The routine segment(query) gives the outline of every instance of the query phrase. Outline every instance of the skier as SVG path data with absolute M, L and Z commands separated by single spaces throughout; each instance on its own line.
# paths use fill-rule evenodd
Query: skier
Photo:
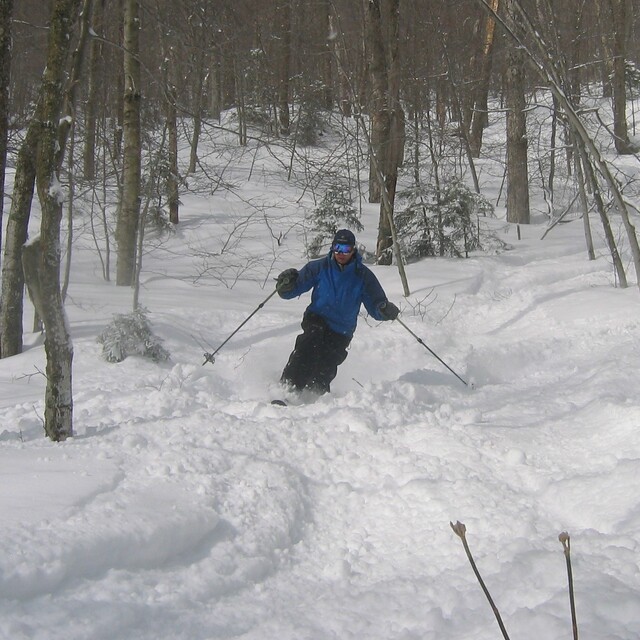
M 356 328 L 358 314 L 362 303 L 373 318 L 380 321 L 395 320 L 399 313 L 398 307 L 389 301 L 377 278 L 363 262 L 357 250 L 355 236 L 350 230 L 342 229 L 335 234 L 330 251 L 326 257 L 311 261 L 299 270 L 292 268 L 284 271 L 278 276 L 276 288 L 282 299 L 292 299 L 312 289 L 311 302 L 304 313 L 301 324 L 303 332 L 297 336 L 294 348 L 281 376 L 281 383 L 297 391 L 307 389 L 319 395 L 330 392 L 330 382 L 336 377 L 338 367 L 347 357 L 347 349 Z

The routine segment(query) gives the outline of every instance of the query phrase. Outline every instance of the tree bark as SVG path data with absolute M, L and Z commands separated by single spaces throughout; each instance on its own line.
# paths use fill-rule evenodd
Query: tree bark
M 22 352 L 23 342 L 23 311 L 24 277 L 21 260 L 21 253 L 28 236 L 28 226 L 34 192 L 36 170 L 35 166 L 36 148 L 39 139 L 42 119 L 42 108 L 38 104 L 35 116 L 30 124 L 17 156 L 11 207 L 7 223 L 6 239 L 2 267 L 2 291 L 0 303 L 0 356 L 4 358 L 13 356 Z
M 83 171 L 85 179 L 91 181 L 96 178 L 95 159 L 99 86 L 104 80 L 100 75 L 103 43 L 95 37 L 90 44 L 90 59 L 88 67 L 88 82 L 85 115 L 85 139 L 83 157 Z M 105 0 L 94 0 L 93 23 L 93 29 L 99 34 L 102 30 Z
M 116 286 L 132 286 L 134 282 L 136 259 L 136 242 L 140 215 L 141 195 L 141 126 L 140 117 L 141 95 L 141 78 L 139 57 L 139 0 L 125 0 L 124 23 L 124 74 L 125 78 L 123 132 L 124 147 L 123 166 L 123 189 L 116 230 L 116 235 L 118 247 L 116 273 Z
M 377 161 L 384 176 L 385 171 L 384 158 L 386 150 L 384 146 L 390 135 L 390 117 L 388 99 L 388 85 L 387 66 L 385 56 L 385 44 L 382 29 L 381 0 L 364 0 L 365 6 L 365 34 L 368 57 L 369 76 L 371 85 L 370 107 L 371 135 L 371 155 L 375 154 L 375 158 L 370 157 L 369 181 L 369 203 L 377 203 L 381 202 L 381 186 L 375 167 Z
M 168 141 L 168 157 L 169 163 L 167 179 L 167 193 L 170 223 L 174 224 L 179 224 L 179 183 L 178 150 L 177 115 L 176 98 L 176 90 L 174 85 L 170 84 L 167 93 L 167 119 Z
M 334 102 L 333 69 L 331 49 L 332 45 L 331 39 L 334 35 L 331 30 L 330 22 L 331 8 L 331 4 L 330 0 L 319 0 L 317 9 L 318 13 L 318 17 L 322 26 L 321 33 L 323 37 L 321 44 L 320 60 L 322 71 L 322 104 L 325 109 L 330 110 L 332 109 Z
M 505 77 L 507 116 L 506 132 L 507 136 L 507 221 L 514 223 L 528 224 L 530 220 L 529 187 L 527 159 L 528 142 L 526 127 L 526 105 L 524 89 L 524 54 L 515 43 L 511 43 L 508 58 L 508 64 Z M 513 22 L 516 26 L 518 18 L 514 14 L 511 0 L 507 0 L 506 7 Z
M 399 0 L 367 0 L 365 11 L 366 42 L 369 53 L 369 68 L 371 83 L 371 134 L 369 196 L 370 202 L 380 202 L 380 209 L 376 252 L 377 264 L 392 264 L 394 241 L 393 217 L 398 171 L 403 159 L 404 149 L 404 116 L 399 97 Z
M 601 62 L 601 69 L 603 93 L 603 97 L 612 97 L 612 80 L 614 73 L 613 53 L 608 36 L 608 25 L 612 24 L 613 18 L 610 12 L 611 6 L 607 0 L 596 0 L 597 11 L 598 15 L 598 27 L 600 30 L 600 40 L 601 48 L 599 57 Z
M 202 125 L 203 107 L 203 97 L 205 93 L 205 60 L 204 52 L 198 52 L 197 57 L 196 75 L 197 83 L 195 90 L 195 95 L 193 111 L 193 132 L 190 147 L 190 155 L 189 164 L 187 172 L 189 174 L 195 173 L 198 161 L 198 149 Z
M 476 85 L 474 104 L 469 137 L 469 143 L 472 157 L 479 158 L 482 145 L 483 133 L 488 121 L 488 95 L 492 66 L 495 31 L 495 20 L 492 14 L 487 14 L 485 23 L 482 53 L 479 65 L 479 78 Z M 499 6 L 499 0 L 491 0 L 491 9 L 497 13 Z
M 6 169 L 9 111 L 9 94 L 11 51 L 11 21 L 13 9 L 13 0 L 0 0 L 0 251 L 2 247 L 3 214 L 4 210 L 5 177 Z
M 614 142 L 616 150 L 619 154 L 633 154 L 634 150 L 629 140 L 626 116 L 626 100 L 627 102 L 625 75 L 626 60 L 627 20 L 627 0 L 609 0 L 613 19 L 613 73 L 612 84 L 614 127 Z
M 578 186 L 580 201 L 583 212 L 583 225 L 588 258 L 591 262 L 596 259 L 590 222 L 589 221 L 589 209 L 584 174 L 581 163 L 581 158 L 579 154 L 574 153 L 575 175 L 578 182 Z
M 291 4 L 290 0 L 278 0 L 276 7 L 276 13 L 277 27 L 279 42 L 277 58 L 278 72 L 278 87 L 277 91 L 278 109 L 278 122 L 280 135 L 288 136 L 290 132 L 290 114 L 289 105 L 291 56 Z
M 43 99 L 42 120 L 36 155 L 36 170 L 37 190 L 42 212 L 40 238 L 24 250 L 25 277 L 36 311 L 44 324 L 47 385 L 45 395 L 45 432 L 54 441 L 64 440 L 73 434 L 72 415 L 72 370 L 73 350 L 60 288 L 60 229 L 62 214 L 62 196 L 59 180 L 59 172 L 64 146 L 60 149 L 61 135 L 65 141 L 69 126 L 59 124 L 65 98 L 63 89 L 65 69 L 73 23 L 82 0 L 57 0 L 54 6 L 50 25 L 47 64 L 43 78 L 42 91 Z M 67 98 L 73 103 L 73 85 Z M 79 58 L 83 39 L 76 50 Z M 74 72 L 72 82 L 77 80 Z M 80 62 L 76 58 L 78 71 Z

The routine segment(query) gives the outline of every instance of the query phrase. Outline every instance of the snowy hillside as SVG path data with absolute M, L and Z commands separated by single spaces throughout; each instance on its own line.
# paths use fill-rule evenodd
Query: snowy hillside
M 509 251 L 462 260 L 429 259 L 407 266 L 411 296 L 405 300 L 395 267 L 373 267 L 391 299 L 401 306 L 403 321 L 475 389 L 465 387 L 398 323 L 377 323 L 363 316 L 330 395 L 309 404 L 275 407 L 269 401 L 282 395 L 277 381 L 293 344 L 308 296 L 288 303 L 274 296 L 218 354 L 215 363 L 203 365 L 203 352 L 215 349 L 271 292 L 277 271 L 305 263 L 301 218 L 310 200 L 252 156 L 236 161 L 237 196 L 184 194 L 178 231 L 145 256 L 141 301 L 172 359 L 162 365 L 132 356 L 120 364 L 105 363 L 95 338 L 115 314 L 130 311 L 132 292 L 103 281 L 88 226 L 78 229 L 67 309 L 74 341 L 75 437 L 59 445 L 45 439 L 42 428 L 44 352 L 40 335 L 28 334 L 25 353 L 0 362 L 0 638 L 15 640 L 329 640 L 493 640 L 501 634 L 450 522 L 464 522 L 472 552 L 513 640 L 556 640 L 572 638 L 565 561 L 558 534 L 570 532 L 580 638 L 634 640 L 640 637 L 640 409 L 637 377 L 640 360 L 640 295 L 636 287 L 616 290 L 609 259 L 594 220 L 599 259 L 588 262 L 580 220 L 558 226 L 541 242 L 544 224 L 523 228 L 521 242 L 505 223 L 494 224 Z M 225 235 L 240 212 L 252 216 L 231 252 L 222 251 Z M 377 208 L 367 205 L 359 240 L 371 249 L 376 233 Z M 277 225 L 270 229 L 261 222 L 257 201 L 278 211 Z

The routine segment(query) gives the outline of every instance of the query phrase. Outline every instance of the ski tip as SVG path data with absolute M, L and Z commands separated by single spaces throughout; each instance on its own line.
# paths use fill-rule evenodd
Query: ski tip
M 287 403 L 284 401 L 279 399 L 275 399 L 271 401 L 272 406 L 273 405 L 282 406 L 287 406 Z

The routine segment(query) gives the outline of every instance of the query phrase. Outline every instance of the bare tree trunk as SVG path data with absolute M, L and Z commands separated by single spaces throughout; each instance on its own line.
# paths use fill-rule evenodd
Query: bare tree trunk
M 601 51 L 600 52 L 603 93 L 604 98 L 612 96 L 612 80 L 614 73 L 613 52 L 609 43 L 608 34 L 609 29 L 608 26 L 612 24 L 612 17 L 607 9 L 612 7 L 608 4 L 608 0 L 596 0 L 598 16 L 598 27 L 600 30 Z
M 217 47 L 214 47 L 212 54 L 212 59 L 209 66 L 207 81 L 209 99 L 206 108 L 209 117 L 216 118 L 219 122 L 221 115 L 221 111 L 223 107 L 225 99 L 222 78 L 229 74 L 225 73 L 226 66 Z M 232 65 L 235 83 L 236 65 L 234 55 L 234 61 Z
M 0 303 L 0 357 L 5 358 L 21 353 L 23 345 L 23 305 L 24 277 L 21 260 L 22 248 L 28 238 L 28 227 L 34 190 L 36 170 L 35 165 L 36 146 L 39 140 L 42 118 L 42 107 L 38 105 L 33 119 L 30 124 L 17 156 L 11 208 L 7 223 L 7 228 L 2 267 L 2 293 Z
M 120 209 L 116 229 L 116 235 L 118 247 L 116 273 L 116 285 L 121 286 L 132 286 L 134 282 L 135 270 L 136 241 L 140 215 L 141 141 L 140 102 L 141 103 L 139 48 L 139 0 L 125 0 L 124 23 L 124 73 L 125 79 L 123 132 L 124 146 L 123 169 L 123 186 Z
M 90 61 L 88 67 L 88 84 L 85 115 L 85 140 L 83 156 L 83 171 L 85 180 L 93 181 L 96 176 L 95 164 L 98 99 L 99 88 L 104 79 L 100 74 L 102 51 L 102 42 L 95 37 L 90 44 Z M 105 0 L 94 0 L 93 23 L 93 29 L 99 34 L 102 30 Z
M 354 93 L 349 74 L 349 66 L 347 65 L 346 54 L 343 38 L 343 34 L 337 34 L 337 27 L 338 21 L 334 19 L 333 13 L 330 16 L 330 28 L 332 33 L 336 33 L 333 39 L 333 54 L 337 65 L 339 94 L 338 98 L 340 111 L 343 117 L 351 117 L 353 113 L 353 105 Z
M 198 55 L 196 72 L 197 78 L 197 82 L 193 118 L 193 131 L 190 149 L 190 155 L 189 166 L 187 172 L 188 174 L 195 173 L 197 167 L 198 157 L 198 149 L 202 123 L 203 99 L 205 79 L 205 72 L 204 53 L 199 51 Z
M 368 57 L 369 75 L 371 82 L 370 115 L 371 127 L 371 151 L 369 175 L 369 203 L 381 203 L 381 190 L 384 186 L 380 183 L 374 163 L 378 162 L 384 177 L 384 169 L 385 141 L 389 139 L 391 126 L 388 99 L 388 86 L 387 65 L 385 55 L 385 44 L 382 29 L 381 0 L 365 0 L 365 34 Z M 379 258 L 380 254 L 377 249 L 376 254 Z
M 506 86 L 507 126 L 507 218 L 509 222 L 526 224 L 530 222 L 529 188 L 527 158 L 528 142 L 526 128 L 526 104 L 524 90 L 524 54 L 513 42 L 509 50 L 508 65 L 505 76 Z M 511 0 L 507 0 L 506 8 L 515 24 L 518 18 L 514 14 Z
M 393 218 L 398 169 L 403 160 L 405 136 L 404 129 L 404 115 L 399 98 L 399 64 L 398 57 L 399 35 L 399 0 L 373 0 L 365 2 L 365 21 L 366 43 L 369 54 L 369 70 L 371 82 L 371 134 L 369 196 L 370 202 L 380 202 L 380 209 L 376 255 L 378 264 L 391 264 L 393 258 L 394 236 L 394 223 Z
M 628 134 L 626 115 L 626 100 L 627 102 L 625 75 L 626 60 L 627 18 L 627 0 L 609 0 L 613 17 L 613 74 L 612 83 L 614 127 L 614 142 L 616 150 L 619 154 L 630 154 L 634 153 Z
M 469 128 L 462 106 L 462 101 L 457 87 L 455 81 L 455 71 L 450 57 L 445 39 L 443 37 L 442 46 L 447 66 L 447 78 L 449 79 L 451 90 L 451 105 L 454 115 L 458 122 L 461 141 L 467 156 L 470 171 L 476 193 L 480 193 L 480 187 L 469 137 Z
M 237 56 L 233 56 L 233 64 L 235 103 L 237 112 L 238 126 L 238 137 L 240 146 L 246 146 L 248 141 L 247 127 L 248 125 L 247 120 L 245 90 L 245 78 L 241 68 L 241 64 L 237 60 Z
M 625 270 L 616 243 L 615 237 L 612 230 L 606 208 L 597 177 L 582 140 L 578 139 L 577 144 L 579 152 L 580 161 L 584 169 L 585 174 L 592 191 L 593 196 L 602 224 L 604 233 L 620 287 L 625 288 L 628 286 Z
M 291 0 L 278 0 L 276 7 L 276 15 L 278 35 L 280 40 L 278 50 L 277 60 L 278 70 L 278 115 L 279 133 L 284 136 L 288 136 L 290 132 L 290 115 L 289 106 L 291 55 Z
M 124 107 L 125 83 L 125 73 L 124 52 L 118 51 L 117 58 L 123 63 L 115 65 L 115 89 L 113 93 L 115 99 L 111 105 L 113 125 L 113 147 L 112 152 L 115 163 L 120 164 L 123 148 Z M 124 15 L 125 11 L 125 0 L 109 0 L 116 6 L 113 6 L 113 16 L 119 16 Z M 118 40 L 124 42 L 124 20 L 119 21 L 119 35 Z
M 62 279 L 62 284 L 61 295 L 63 303 L 65 303 L 70 281 L 70 276 L 72 260 L 73 238 L 74 240 L 73 216 L 75 193 L 75 185 L 74 164 L 76 127 L 74 122 L 71 127 L 70 134 L 68 157 L 68 176 L 69 181 L 68 190 L 67 213 L 67 233 L 64 269 Z
M 167 179 L 167 187 L 169 214 L 169 219 L 172 224 L 179 224 L 179 186 L 178 151 L 177 120 L 176 97 L 176 89 L 171 83 L 168 88 L 167 105 L 168 152 L 169 165 Z
M 479 77 L 476 87 L 473 111 L 469 137 L 469 143 L 472 156 L 478 159 L 482 145 L 483 132 L 488 122 L 488 97 L 493 57 L 493 49 L 495 33 L 495 20 L 492 14 L 487 14 L 485 23 L 482 53 L 479 66 Z M 491 0 L 491 8 L 494 12 L 498 12 L 499 0 Z
M 7 151 L 9 108 L 9 95 L 11 48 L 11 21 L 13 9 L 13 0 L 0 0 L 0 250 L 2 246 L 3 215 L 4 209 L 5 178 Z
M 68 121 L 60 118 L 64 93 L 61 85 L 69 46 L 70 20 L 76 16 L 79 0 L 74 0 L 74 8 L 69 7 L 69 0 L 58 0 L 52 12 L 52 26 L 49 31 L 50 48 L 48 61 L 33 118 L 30 123 L 17 156 L 12 203 L 7 225 L 7 233 L 2 270 L 2 292 L 0 302 L 0 357 L 5 358 L 21 353 L 23 345 L 23 299 L 25 279 L 22 264 L 22 251 L 28 236 L 28 228 L 36 178 L 37 156 L 42 151 L 40 147 L 47 138 L 49 128 L 54 127 L 58 138 L 56 144 L 57 153 L 56 162 L 61 162 L 69 126 Z M 74 56 L 74 65 L 66 97 L 67 112 L 71 113 L 79 78 L 83 44 L 86 36 L 87 14 L 85 5 L 82 34 Z M 51 113 L 50 95 L 58 91 L 57 98 L 60 102 L 55 113 Z M 61 35 L 60 30 L 66 31 L 66 35 Z
M 45 398 L 45 432 L 53 441 L 61 441 L 73 435 L 72 414 L 72 370 L 73 350 L 62 299 L 60 283 L 60 231 L 62 215 L 62 200 L 59 183 L 59 173 L 70 124 L 61 120 L 65 95 L 63 91 L 64 75 L 73 22 L 82 0 L 58 0 L 54 5 L 50 26 L 47 64 L 43 77 L 42 91 L 43 99 L 42 122 L 36 156 L 36 169 L 37 189 L 42 212 L 40 239 L 24 250 L 25 277 L 36 311 L 43 322 L 45 330 L 46 373 L 47 383 Z M 83 30 L 75 56 L 71 85 L 66 98 L 72 108 L 86 31 L 89 1 L 85 0 Z
M 324 108 L 328 110 L 332 109 L 334 102 L 333 69 L 332 62 L 332 54 L 331 50 L 333 34 L 331 32 L 330 20 L 331 8 L 331 4 L 330 0 L 319 0 L 317 9 L 320 22 L 321 20 L 323 38 L 320 55 L 322 70 L 322 104 Z
M 580 155 L 576 153 L 573 154 L 575 169 L 575 174 L 578 185 L 581 207 L 583 211 L 583 224 L 585 235 L 585 240 L 587 248 L 587 252 L 589 260 L 595 260 L 595 253 L 590 223 L 589 220 L 589 208 L 586 190 L 584 174 L 581 164 Z

